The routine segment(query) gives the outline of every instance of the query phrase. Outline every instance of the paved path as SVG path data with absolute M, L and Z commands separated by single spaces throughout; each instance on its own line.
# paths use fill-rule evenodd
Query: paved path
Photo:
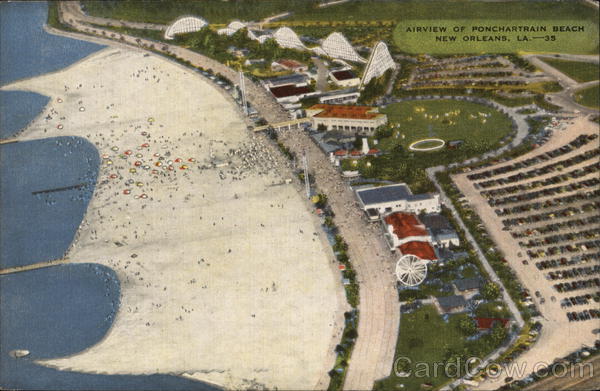
M 391 372 L 400 322 L 399 304 L 396 286 L 396 279 L 393 272 L 395 261 L 385 243 L 379 225 L 367 223 L 364 213 L 359 209 L 353 192 L 342 178 L 338 170 L 331 165 L 328 158 L 305 132 L 286 131 L 280 134 L 279 140 L 299 156 L 306 151 L 309 160 L 310 172 L 314 175 L 318 190 L 327 194 L 329 203 L 335 215 L 335 222 L 349 247 L 348 253 L 355 268 L 360 286 L 360 294 L 358 336 L 350 361 L 344 386 L 345 390 L 371 390 L 376 380 L 390 376 Z
M 559 83 L 564 89 L 556 93 L 547 94 L 547 100 L 557 105 L 561 106 L 563 110 L 573 112 L 579 112 L 585 115 L 598 114 L 599 110 L 584 106 L 576 102 L 574 98 L 575 92 L 584 88 L 595 85 L 598 81 L 594 81 L 582 83 L 577 82 L 562 72 L 543 61 L 543 57 L 553 59 L 558 58 L 563 60 L 578 61 L 582 61 L 594 63 L 598 64 L 600 56 L 576 55 L 542 56 L 540 55 L 524 55 L 525 58 Z
M 61 5 L 73 16 L 73 21 L 77 20 L 84 23 L 109 26 L 122 27 L 126 27 L 138 29 L 143 29 L 164 31 L 169 26 L 160 24 L 125 21 L 92 16 L 85 14 L 82 9 L 79 1 L 61 1 Z
M 328 79 L 328 74 L 329 72 L 323 60 L 317 57 L 312 57 L 312 61 L 317 68 L 317 79 L 316 86 L 317 90 L 324 91 L 324 92 L 329 90 Z

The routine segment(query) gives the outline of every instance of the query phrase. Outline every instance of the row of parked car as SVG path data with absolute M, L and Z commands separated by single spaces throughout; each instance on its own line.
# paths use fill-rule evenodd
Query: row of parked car
M 572 192 L 584 189 L 592 189 L 600 185 L 600 179 L 596 178 L 593 178 L 558 186 L 545 188 L 541 190 L 500 198 L 488 198 L 488 204 L 493 207 L 507 204 L 539 199 L 537 198 L 549 197 L 558 194 Z
M 575 281 L 556 284 L 555 283 L 554 288 L 559 292 L 567 292 L 584 289 L 591 288 L 600 288 L 600 278 L 594 278 L 592 279 Z
M 555 211 L 548 212 L 521 217 L 501 220 L 504 226 L 506 231 L 507 230 L 514 226 L 518 226 L 526 224 L 532 224 L 556 219 L 562 217 L 569 217 L 590 212 L 594 212 L 600 208 L 600 200 L 583 204 L 579 207 L 569 207 Z
M 552 223 L 542 226 L 534 228 L 530 228 L 520 231 L 511 232 L 511 236 L 515 239 L 518 239 L 526 237 L 544 235 L 553 232 L 558 232 L 564 229 L 572 229 L 583 226 L 596 226 L 600 224 L 600 214 L 592 216 L 559 222 L 560 223 Z
M 564 308 L 580 305 L 587 305 L 591 302 L 600 302 L 600 292 L 596 292 L 594 295 L 590 294 L 574 296 L 562 299 L 561 302 L 561 307 Z
M 572 204 L 579 201 L 596 198 L 600 195 L 600 188 L 590 191 L 572 194 L 567 196 L 550 199 L 543 202 L 534 202 L 516 206 L 509 208 L 495 209 L 496 215 L 501 216 L 528 212 L 534 210 L 556 207 Z
M 557 280 L 575 278 L 582 277 L 586 277 L 595 275 L 600 274 L 600 265 L 594 265 L 596 266 L 581 267 L 563 270 L 550 272 L 545 276 L 549 280 Z
M 593 240 L 589 241 L 579 242 L 572 244 L 557 246 L 555 246 L 544 249 L 532 250 L 527 250 L 527 253 L 530 258 L 540 258 L 548 256 L 552 256 L 560 254 L 583 252 L 595 249 L 600 248 L 600 240 Z
M 535 264 L 538 270 L 543 270 L 562 267 L 580 264 L 584 264 L 589 262 L 596 261 L 600 260 L 600 252 L 597 252 L 580 255 L 576 255 L 569 258 L 563 257 L 556 259 L 540 261 Z
M 496 186 L 505 185 L 533 178 L 555 172 L 563 170 L 587 160 L 593 159 L 600 155 L 600 150 L 593 149 L 574 156 L 570 158 L 551 163 L 550 164 L 506 177 L 489 180 L 475 184 L 475 187 L 485 189 Z
M 530 190 L 557 184 L 584 177 L 585 176 L 596 173 L 600 171 L 600 162 L 595 162 L 580 168 L 564 173 L 559 174 L 545 179 L 525 183 L 496 189 L 480 191 L 480 194 L 487 199 L 501 196 L 505 196 L 521 192 L 526 192 Z
M 583 239 L 591 239 L 600 238 L 600 228 L 594 228 L 590 229 L 576 232 L 570 232 L 547 236 L 543 238 L 535 239 L 531 239 L 527 242 L 519 241 L 519 245 L 528 248 L 544 246 L 561 243 L 567 242 L 571 242 Z
M 591 134 L 587 135 L 581 135 L 569 143 L 561 147 L 545 153 L 537 155 L 531 158 L 508 165 L 468 175 L 467 178 L 472 181 L 476 181 L 493 177 L 493 176 L 500 175 L 510 172 L 523 169 L 555 158 L 570 152 L 596 139 L 599 136 L 596 134 Z M 492 162 L 489 164 L 495 164 L 498 162 Z
M 571 323 L 572 320 L 573 321 L 580 321 L 594 319 L 600 319 L 600 311 L 595 309 L 588 309 L 590 310 L 586 310 L 578 312 L 571 312 L 567 313 L 567 317 Z

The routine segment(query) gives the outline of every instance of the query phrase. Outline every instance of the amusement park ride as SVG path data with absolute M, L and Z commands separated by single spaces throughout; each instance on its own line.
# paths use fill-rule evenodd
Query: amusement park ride
M 397 262 L 395 271 L 398 280 L 405 286 L 417 286 L 423 282 L 427 274 L 427 263 L 414 255 L 410 254 L 405 254 Z

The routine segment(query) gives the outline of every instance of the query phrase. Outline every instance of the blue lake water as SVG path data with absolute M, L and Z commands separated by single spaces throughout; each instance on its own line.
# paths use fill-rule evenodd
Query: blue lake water
M 48 102 L 49 98 L 45 96 L 30 92 L 22 91 L 0 91 L 0 138 L 9 138 L 24 127 L 34 118 L 39 114 Z
M 106 390 L 215 390 L 206 384 L 168 375 L 136 376 L 98 375 L 56 370 L 35 364 L 32 360 L 59 357 L 80 352 L 101 340 L 109 330 L 119 306 L 120 290 L 119 280 L 111 269 L 95 264 L 70 264 L 0 276 L 0 389 L 35 389 L 68 390 L 83 389 Z M 95 185 L 100 161 L 96 148 L 85 139 L 73 137 L 56 137 L 47 139 L 0 145 L 0 264 L 1 268 L 24 265 L 61 258 L 69 246 L 85 213 Z M 4 3 L 0 4 L 0 85 L 61 69 L 104 47 L 103 46 L 50 35 L 42 29 L 47 17 L 47 4 L 43 2 Z M 28 92 L 0 91 L 0 138 L 7 138 L 19 131 L 39 114 L 48 101 L 47 97 Z M 8 354 L 12 349 L 25 349 L 31 352 L 27 357 L 16 359 Z
M 6 144 L 1 147 L 0 162 L 0 187 L 2 194 L 0 205 L 2 216 L 0 223 L 0 267 L 20 266 L 43 261 L 62 258 L 70 244 L 85 213 L 96 182 L 100 160 L 96 147 L 85 139 L 73 137 L 55 137 L 46 139 Z M 69 186 L 80 186 L 69 190 L 52 191 Z M 50 191 L 46 193 L 37 192 Z

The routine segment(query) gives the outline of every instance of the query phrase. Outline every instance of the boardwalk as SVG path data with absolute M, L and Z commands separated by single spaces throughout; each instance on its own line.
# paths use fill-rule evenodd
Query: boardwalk
M 60 260 L 55 260 L 43 262 L 36 263 L 22 266 L 18 266 L 0 269 L 0 275 L 4 275 L 33 270 L 45 268 L 55 266 L 72 262 L 71 260 L 63 259 L 58 259 Z
M 344 387 L 347 390 L 372 390 L 375 381 L 390 375 L 394 356 L 400 321 L 399 306 L 396 288 L 396 281 L 392 268 L 395 263 L 380 233 L 380 228 L 366 221 L 363 213 L 358 207 L 354 194 L 328 159 L 306 133 L 293 131 L 280 133 L 280 140 L 298 156 L 305 150 L 308 157 L 311 172 L 314 176 L 319 191 L 327 194 L 329 203 L 335 215 L 335 222 L 349 247 L 348 253 L 357 273 L 357 277 L 360 284 L 360 292 L 358 338 L 350 360 Z

